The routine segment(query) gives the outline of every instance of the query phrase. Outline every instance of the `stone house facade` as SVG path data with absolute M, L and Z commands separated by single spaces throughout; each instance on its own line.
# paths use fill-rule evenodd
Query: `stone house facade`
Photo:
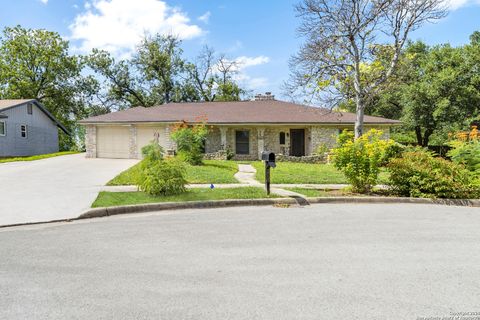
M 253 101 L 237 102 L 181 103 L 148 108 L 136 108 L 82 120 L 81 124 L 86 126 L 86 145 L 87 157 L 128 158 L 141 158 L 141 147 L 157 139 L 167 153 L 175 153 L 176 145 L 169 135 L 175 124 L 184 121 L 193 123 L 199 118 L 205 119 L 210 130 L 205 143 L 205 153 L 207 158 L 222 158 L 227 150 L 234 154 L 234 159 L 243 160 L 255 160 L 260 158 L 262 151 L 271 151 L 281 155 L 299 157 L 314 155 L 319 147 L 326 149 L 333 147 L 340 131 L 344 129 L 353 129 L 355 115 L 348 113 L 338 113 L 323 109 L 274 100 L 273 96 L 266 94 Z M 398 121 L 375 117 L 365 116 L 365 129 L 378 128 L 388 137 L 391 126 L 398 124 Z

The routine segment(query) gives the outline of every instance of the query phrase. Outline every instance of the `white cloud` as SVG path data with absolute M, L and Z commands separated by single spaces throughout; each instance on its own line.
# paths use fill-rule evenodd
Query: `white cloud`
M 198 16 L 198 20 L 202 21 L 204 23 L 208 24 L 211 14 L 210 10 L 209 12 L 208 10 L 206 13 L 199 17 Z
M 455 10 L 465 6 L 472 5 L 478 5 L 480 4 L 480 0 L 445 0 L 445 3 L 447 7 L 451 10 Z
M 270 61 L 269 57 L 264 56 L 250 57 L 245 56 L 241 56 L 235 59 L 236 61 L 239 65 L 239 69 L 244 69 L 253 66 L 255 66 L 268 63 Z
M 118 56 L 127 55 L 132 51 L 143 35 L 158 33 L 175 35 L 182 39 L 190 39 L 201 35 L 203 31 L 200 27 L 191 23 L 187 15 L 178 9 L 168 6 L 165 1 L 157 0 L 95 0 L 91 2 L 86 2 L 84 6 L 85 11 L 76 16 L 74 22 L 70 26 L 71 34 L 70 39 L 80 41 L 79 51 L 87 52 L 94 48 L 105 49 Z
M 49 0 L 38 0 L 41 2 L 46 5 L 47 4 Z

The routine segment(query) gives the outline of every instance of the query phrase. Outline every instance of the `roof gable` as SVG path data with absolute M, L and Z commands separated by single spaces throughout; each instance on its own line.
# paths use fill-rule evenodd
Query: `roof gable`
M 33 103 L 52 120 L 52 121 L 56 123 L 59 128 L 67 134 L 69 135 L 69 133 L 65 126 L 62 125 L 44 106 L 39 102 L 35 99 L 2 99 L 4 100 L 0 100 L 0 111 L 4 111 L 23 105 L 27 103 Z M 0 118 L 2 118 L 2 114 L 0 112 Z M 5 114 L 3 117 L 6 118 Z

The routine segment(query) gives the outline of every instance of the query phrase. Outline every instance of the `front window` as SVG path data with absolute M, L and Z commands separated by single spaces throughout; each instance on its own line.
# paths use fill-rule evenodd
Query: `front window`
M 33 113 L 33 105 L 32 103 L 28 103 L 27 106 L 27 113 L 30 115 L 34 114 Z
M 0 136 L 5 136 L 6 134 L 6 123 L 4 121 L 0 121 Z
M 249 154 L 249 131 L 243 130 L 245 131 L 236 131 L 236 154 L 243 155 Z
M 280 132 L 279 140 L 280 145 L 285 145 L 285 132 Z
M 21 137 L 23 138 L 27 138 L 27 125 L 21 125 L 20 128 Z

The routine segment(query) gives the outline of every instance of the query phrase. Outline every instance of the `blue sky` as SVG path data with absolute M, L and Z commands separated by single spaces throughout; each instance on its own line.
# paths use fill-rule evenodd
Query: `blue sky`
M 282 97 L 281 84 L 289 78 L 288 58 L 297 51 L 301 40 L 296 37 L 295 30 L 299 22 L 292 7 L 298 0 L 101 0 L 0 0 L 0 27 L 19 25 L 31 28 L 42 28 L 59 32 L 63 36 L 71 41 L 73 53 L 87 53 L 91 47 L 99 47 L 107 49 L 118 57 L 128 56 L 140 36 L 146 32 L 161 32 L 178 34 L 183 39 L 183 47 L 187 58 L 194 57 L 205 44 L 213 47 L 217 52 L 224 53 L 232 59 L 239 59 L 243 66 L 240 71 L 239 80 L 254 93 L 259 92 L 271 91 L 278 96 Z M 412 40 L 420 39 L 432 44 L 449 42 L 455 45 L 467 44 L 469 35 L 476 30 L 480 30 L 480 0 L 449 0 L 452 8 L 448 17 L 434 24 L 425 26 L 411 35 Z

